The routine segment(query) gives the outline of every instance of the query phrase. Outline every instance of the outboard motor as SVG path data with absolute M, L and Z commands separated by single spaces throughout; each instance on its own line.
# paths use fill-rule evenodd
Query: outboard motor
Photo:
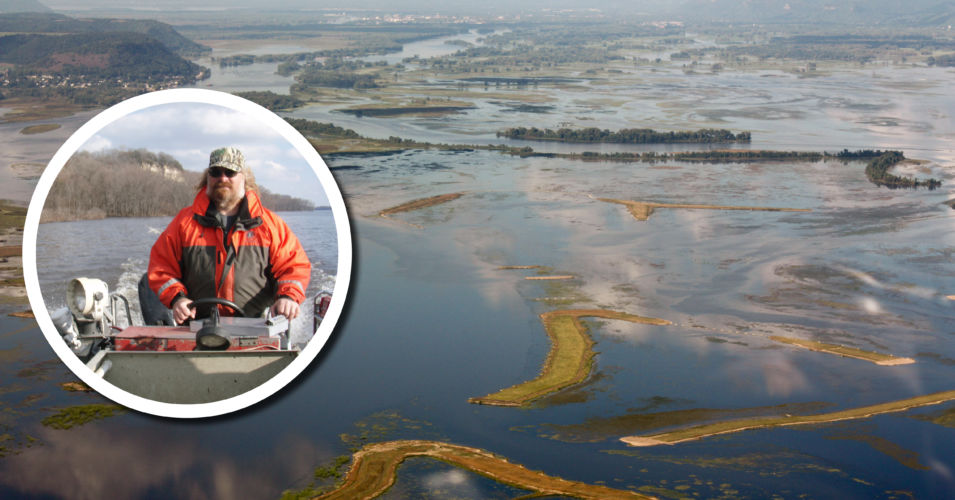
M 84 360 L 92 354 L 91 349 L 94 343 L 91 339 L 81 340 L 72 314 L 69 308 L 63 307 L 51 313 L 51 318 L 58 332 L 63 338 L 66 343 L 77 356 Z
M 67 287 L 66 298 L 68 307 L 52 312 L 51 317 L 58 331 L 72 351 L 83 360 L 95 354 L 96 346 L 110 338 L 112 320 L 110 298 L 106 283 L 100 280 L 87 278 L 75 278 L 70 281 Z

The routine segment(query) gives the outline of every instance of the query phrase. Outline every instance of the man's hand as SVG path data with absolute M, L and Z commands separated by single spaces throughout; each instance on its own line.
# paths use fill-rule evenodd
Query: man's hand
M 196 308 L 190 308 L 189 306 L 193 301 L 187 298 L 181 298 L 174 303 L 172 308 L 174 320 L 175 320 L 176 324 L 182 324 L 189 318 L 195 318 L 196 312 Z
M 291 320 L 297 317 L 300 311 L 300 307 L 298 303 L 286 297 L 280 297 L 273 305 L 271 308 L 272 315 L 282 315 Z

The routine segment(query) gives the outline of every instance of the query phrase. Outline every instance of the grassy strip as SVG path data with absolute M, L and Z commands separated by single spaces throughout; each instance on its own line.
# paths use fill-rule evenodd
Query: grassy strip
M 732 206 L 693 204 L 676 204 L 643 202 L 605 198 L 596 198 L 600 201 L 625 205 L 633 217 L 640 221 L 646 221 L 653 213 L 656 208 L 675 208 L 696 209 L 729 210 L 765 211 L 778 212 L 810 212 L 810 209 L 781 208 L 770 207 Z
M 872 362 L 879 365 L 888 366 L 911 364 L 915 362 L 913 358 L 899 357 L 890 354 L 886 354 L 868 351 L 845 346 L 795 338 L 776 336 L 771 336 L 770 339 L 775 341 L 806 348 L 813 351 L 818 351 Z
M 434 196 L 426 198 L 418 199 L 380 211 L 379 216 L 385 217 L 393 214 L 417 210 L 451 201 L 463 196 L 464 193 L 459 192 Z
M 26 135 L 30 135 L 43 133 L 58 129 L 62 126 L 59 124 L 40 124 L 38 125 L 34 125 L 28 126 L 20 130 L 20 134 Z
M 955 399 L 955 390 L 952 390 L 891 402 L 823 414 L 774 417 L 758 417 L 701 425 L 653 435 L 624 437 L 620 440 L 631 446 L 651 446 L 663 444 L 675 444 L 721 434 L 736 432 L 751 429 L 834 422 L 844 420 L 867 418 L 876 415 L 907 410 L 912 408 L 937 404 Z
M 580 321 L 581 317 L 597 317 L 656 325 L 669 325 L 669 321 L 607 310 L 593 309 L 551 311 L 539 315 L 552 344 L 540 374 L 536 378 L 483 397 L 469 398 L 470 403 L 503 406 L 523 406 L 545 395 L 584 381 L 590 374 L 595 353 L 593 349 L 593 341 Z
M 576 277 L 572 275 L 555 275 L 551 276 L 530 276 L 523 278 L 526 280 L 562 280 L 573 279 Z
M 439 442 L 419 440 L 408 440 L 377 443 L 368 445 L 354 455 L 352 465 L 341 487 L 320 497 L 327 500 L 338 499 L 372 498 L 380 495 L 394 484 L 398 467 L 405 459 L 415 456 L 427 456 L 469 470 L 493 480 L 519 488 L 534 491 L 536 496 L 564 495 L 584 499 L 651 498 L 631 491 L 621 490 L 558 478 L 511 463 L 504 458 L 480 449 Z

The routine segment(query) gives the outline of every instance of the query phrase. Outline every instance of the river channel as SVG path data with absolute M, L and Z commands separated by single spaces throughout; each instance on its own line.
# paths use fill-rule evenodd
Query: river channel
M 955 388 L 955 309 L 952 259 L 954 211 L 942 203 L 950 198 L 954 138 L 952 71 L 932 68 L 857 68 L 810 79 L 769 72 L 687 76 L 674 68 L 645 76 L 643 85 L 588 82 L 579 88 L 545 89 L 555 109 L 547 114 L 503 112 L 501 105 L 482 101 L 475 110 L 444 117 L 358 118 L 318 105 L 291 114 L 333 123 L 373 136 L 395 135 L 433 142 L 490 143 L 499 127 L 567 122 L 683 129 L 709 124 L 753 132 L 753 148 L 816 150 L 891 148 L 927 162 L 900 167 L 903 173 L 943 179 L 941 190 L 888 190 L 866 180 L 863 162 L 804 162 L 729 164 L 579 162 L 565 159 L 519 158 L 488 151 L 449 152 L 416 150 L 386 155 L 326 155 L 350 211 L 356 262 L 346 310 L 326 348 L 309 369 L 276 396 L 237 414 L 199 421 L 177 421 L 127 413 L 67 431 L 40 424 L 51 408 L 102 401 L 95 395 L 65 392 L 57 384 L 70 379 L 30 320 L 4 319 L 4 407 L 9 409 L 5 455 L 0 461 L 0 496 L 71 496 L 74 483 L 88 497 L 188 496 L 217 486 L 214 496 L 270 497 L 310 483 L 314 469 L 358 443 L 397 439 L 441 440 L 488 450 L 550 475 L 653 494 L 743 497 L 891 498 L 901 491 L 923 499 L 955 495 L 952 403 L 857 420 L 799 427 L 753 430 L 658 448 L 630 448 L 618 438 L 690 424 L 754 415 L 822 413 L 881 403 Z M 550 346 L 538 314 L 568 307 L 602 308 L 669 320 L 673 325 L 653 326 L 608 320 L 586 321 L 597 352 L 593 374 L 586 382 L 523 409 L 474 405 L 467 401 L 537 376 Z M 97 230 L 45 225 L 40 230 L 52 265 L 40 273 L 48 283 L 79 268 L 90 267 L 119 285 L 145 265 L 141 250 L 164 221 L 123 221 L 144 230 L 135 235 L 110 220 Z M 495 498 L 524 494 L 466 471 L 416 458 L 403 465 L 390 497 Z M 912 358 L 913 364 L 889 367 L 774 342 L 772 336 L 798 337 Z M 622 205 L 597 201 L 597 197 L 670 203 L 798 208 L 809 212 L 782 212 L 658 209 L 645 222 L 634 219 Z M 125 242 L 112 259 L 97 254 L 72 267 L 58 242 L 110 241 L 104 230 Z M 378 212 L 413 199 L 456 192 L 464 195 L 448 203 L 384 218 Z M 526 280 L 540 272 L 574 277 L 563 281 Z M 306 233 L 317 218 L 289 215 Z M 594 149 L 533 143 L 534 149 Z M 500 268 L 517 265 L 547 266 L 545 271 Z M 599 106 L 594 91 L 621 106 Z M 119 485 L 103 470 L 124 475 Z M 335 262 L 318 247 L 319 261 Z

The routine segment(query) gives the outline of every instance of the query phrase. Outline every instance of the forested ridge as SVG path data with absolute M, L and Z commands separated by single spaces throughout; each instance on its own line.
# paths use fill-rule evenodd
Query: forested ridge
M 8 73 L 8 78 L 13 81 L 22 73 L 41 72 L 66 75 L 79 74 L 91 78 L 113 78 L 137 81 L 148 81 L 165 78 L 171 75 L 181 76 L 188 81 L 194 81 L 203 68 L 177 55 L 155 40 L 145 35 L 133 33 L 118 32 L 114 33 L 88 33 L 61 35 L 29 34 L 19 34 L 0 37 L 0 62 L 15 64 L 19 68 Z
M 108 19 L 104 18 L 86 19 L 74 18 L 59 14 L 46 13 L 20 12 L 14 13 L 0 14 L 0 33 L 70 34 L 123 32 L 136 33 L 155 39 L 171 50 L 182 56 L 195 56 L 212 50 L 210 48 L 194 42 L 183 36 L 168 24 L 153 20 L 139 19 Z
M 108 217 L 139 217 L 172 216 L 184 207 L 191 205 L 196 194 L 195 187 L 199 180 L 200 172 L 186 171 L 171 155 L 139 149 L 135 150 L 110 150 L 102 152 L 78 152 L 65 165 L 51 187 L 42 216 L 44 222 L 67 220 L 98 219 Z M 260 185 L 259 189 L 263 205 L 274 211 L 314 210 L 314 205 L 309 201 L 271 192 Z

